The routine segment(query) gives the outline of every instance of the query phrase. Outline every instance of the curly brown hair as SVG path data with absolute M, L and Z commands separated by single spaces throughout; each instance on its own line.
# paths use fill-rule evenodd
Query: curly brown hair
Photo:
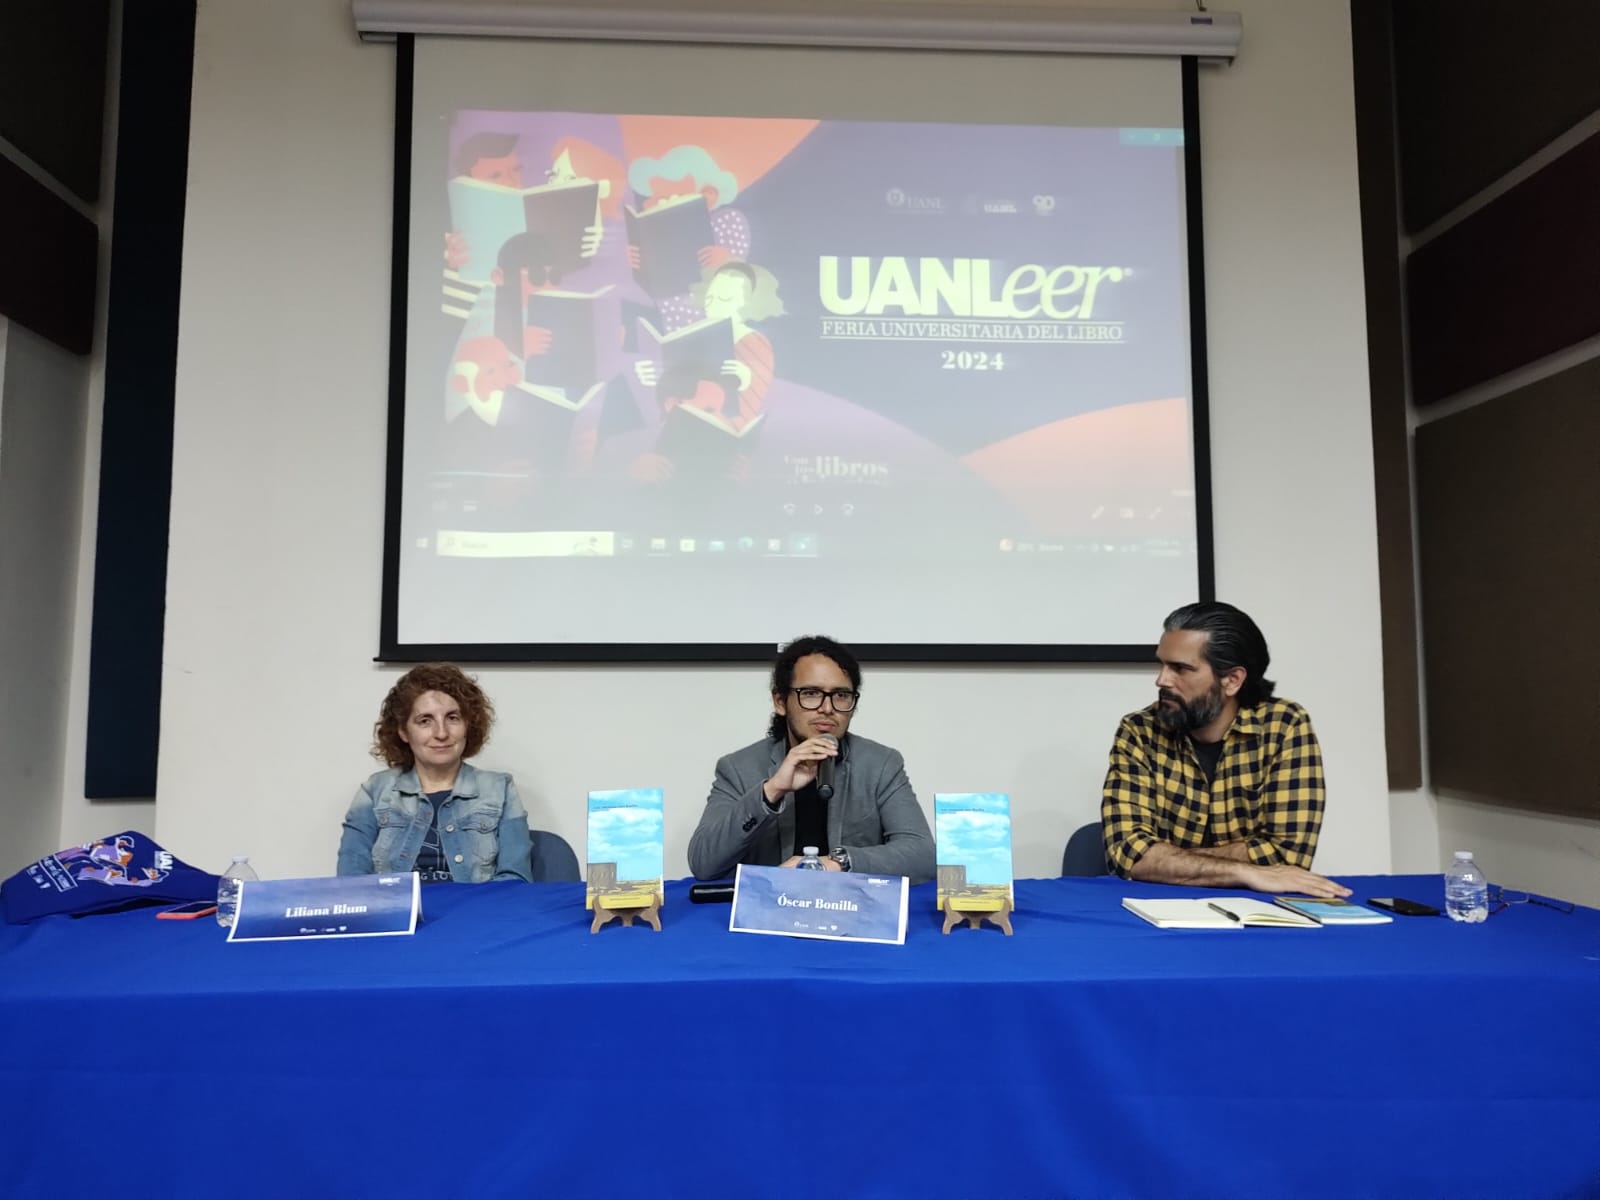
M 409 717 L 417 698 L 429 691 L 443 692 L 457 702 L 467 727 L 463 758 L 472 758 L 488 740 L 495 717 L 493 705 L 474 679 L 450 663 L 427 663 L 412 668 L 393 685 L 381 705 L 379 718 L 374 727 L 371 753 L 391 767 L 409 770 L 414 764 L 415 758 L 410 746 L 400 737 L 400 731 Z

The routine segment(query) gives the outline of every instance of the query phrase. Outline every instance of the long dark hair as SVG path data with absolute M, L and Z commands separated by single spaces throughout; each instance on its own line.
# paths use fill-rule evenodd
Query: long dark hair
M 1245 669 L 1246 676 L 1238 695 L 1240 707 L 1249 707 L 1273 697 L 1276 684 L 1264 676 L 1270 660 L 1267 642 L 1256 623 L 1239 608 L 1223 602 L 1214 601 L 1189 604 L 1174 611 L 1165 619 L 1164 628 L 1168 631 L 1194 631 L 1208 634 L 1203 648 L 1204 658 L 1218 677 L 1237 667 Z
M 848 648 L 834 640 L 822 635 L 809 635 L 794 640 L 784 647 L 774 664 L 771 679 L 771 690 L 774 696 L 787 696 L 792 686 L 796 664 L 802 658 L 813 654 L 826 656 L 850 677 L 852 688 L 859 692 L 861 687 L 861 673 L 859 663 Z M 774 740 L 785 740 L 787 731 L 786 716 L 774 711 L 769 723 L 768 736 Z
M 514 235 L 503 244 L 497 255 L 497 266 L 501 273 L 501 282 L 494 292 L 494 333 L 520 362 L 525 356 L 524 333 L 526 321 L 526 305 L 521 286 L 521 272 L 526 269 L 536 288 L 559 282 L 562 274 L 556 267 L 549 239 L 542 235 L 522 233 Z

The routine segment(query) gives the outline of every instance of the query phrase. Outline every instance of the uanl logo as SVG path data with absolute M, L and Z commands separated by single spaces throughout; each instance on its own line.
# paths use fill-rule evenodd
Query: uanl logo
M 991 260 L 975 258 L 954 259 L 852 256 L 822 256 L 819 260 L 819 289 L 822 306 L 831 314 L 845 317 L 893 314 L 918 317 L 953 316 L 1010 319 L 1091 320 L 1101 287 L 1121 282 L 1128 274 L 1123 267 L 1022 264 L 1000 279 Z
M 909 193 L 899 187 L 889 188 L 885 195 L 885 203 L 889 208 L 904 212 L 940 213 L 946 210 L 942 197 Z
M 982 207 L 984 212 L 990 214 L 1014 214 L 1018 212 L 1018 206 L 1011 200 L 984 200 Z

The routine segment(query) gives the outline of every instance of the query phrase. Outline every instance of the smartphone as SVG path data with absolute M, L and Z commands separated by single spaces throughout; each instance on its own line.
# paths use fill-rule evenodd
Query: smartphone
M 1429 905 L 1401 898 L 1370 898 L 1366 901 L 1371 906 L 1405 916 L 1439 916 L 1441 910 Z
M 156 914 L 157 919 L 180 920 L 191 920 L 214 914 L 218 910 L 215 900 L 203 900 L 188 903 L 162 910 Z

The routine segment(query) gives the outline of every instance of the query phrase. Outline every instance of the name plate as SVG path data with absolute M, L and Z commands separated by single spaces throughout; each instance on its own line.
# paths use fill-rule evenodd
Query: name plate
M 908 879 L 898 876 L 740 865 L 736 870 L 735 891 L 729 927 L 731 931 L 830 940 L 904 944 L 908 906 Z
M 413 873 L 241 882 L 239 907 L 227 940 L 231 942 L 408 935 L 414 933 L 420 914 L 420 879 Z

